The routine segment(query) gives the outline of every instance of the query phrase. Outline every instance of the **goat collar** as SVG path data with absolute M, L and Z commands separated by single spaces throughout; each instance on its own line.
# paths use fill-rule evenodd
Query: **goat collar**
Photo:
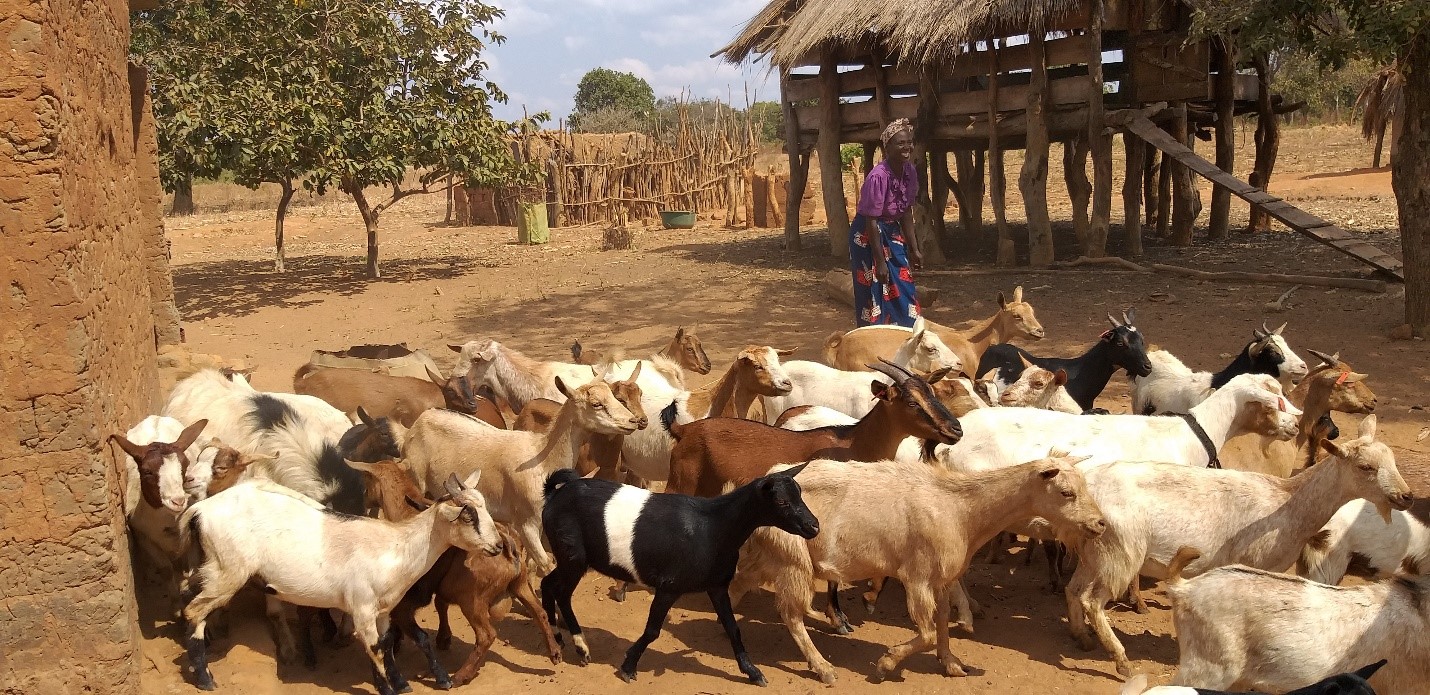
M 1192 414 L 1177 414 L 1177 416 L 1184 420 L 1197 438 L 1201 443 L 1209 458 L 1207 467 L 1214 469 L 1221 469 L 1222 467 L 1217 454 L 1217 449 L 1204 429 Z

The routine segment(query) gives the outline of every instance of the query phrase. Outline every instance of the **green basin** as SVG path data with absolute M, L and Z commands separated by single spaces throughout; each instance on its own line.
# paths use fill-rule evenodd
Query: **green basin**
M 696 213 L 692 211 L 659 211 L 664 227 L 668 229 L 691 229 L 695 226 L 696 220 Z

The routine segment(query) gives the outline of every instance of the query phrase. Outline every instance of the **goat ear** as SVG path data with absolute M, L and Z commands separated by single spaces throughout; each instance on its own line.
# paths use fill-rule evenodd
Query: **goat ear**
M 1283 322 L 1278 328 L 1271 332 L 1271 336 L 1272 335 L 1280 336 L 1289 323 Z
M 952 367 L 944 367 L 928 375 L 926 379 L 927 383 L 934 384 L 946 378 L 952 371 Z
M 208 423 L 208 419 L 202 419 L 193 423 L 184 429 L 174 444 L 174 447 L 180 450 L 185 450 L 196 441 L 199 436 Z
M 1003 293 L 1004 292 L 999 291 L 997 299 L 1000 307 L 1006 309 L 1008 302 Z
M 1135 307 L 1129 307 L 1123 314 L 1124 325 L 1131 326 L 1135 320 Z
M 871 391 L 875 398 L 882 400 L 890 400 L 893 396 L 890 385 L 878 380 L 871 381 Z
M 259 454 L 241 454 L 239 458 L 233 465 L 234 468 L 244 469 L 253 464 L 267 462 L 276 460 L 278 456 Z
M 429 380 L 440 387 L 446 385 L 446 380 L 429 366 L 425 368 L 426 374 Z
M 804 470 L 809 464 L 809 462 L 805 462 L 783 471 L 783 474 L 792 478 Z
M 1055 386 L 1062 386 L 1067 383 L 1068 375 L 1065 369 L 1060 369 L 1055 372 L 1053 382 Z
M 453 344 L 448 344 L 448 346 L 451 351 L 460 353 L 463 349 L 463 345 Z
M 793 348 L 789 349 L 775 349 L 776 354 L 781 357 L 786 357 L 792 355 L 796 352 L 797 348 Z
M 1053 459 L 1065 457 L 1069 455 L 1069 451 L 1061 447 L 1054 446 L 1049 449 L 1048 458 L 1053 458 Z
M 115 434 L 111 436 L 111 440 L 118 444 L 125 453 L 136 460 L 142 459 L 146 447 L 134 444 L 121 435 Z
M 1014 291 L 1012 301 L 1014 303 L 1019 303 L 1023 301 L 1023 286 L 1017 286 Z
M 1042 479 L 1047 480 L 1051 480 L 1057 477 L 1061 472 L 1060 468 L 1054 467 L 1042 470 L 1039 474 Z
M 1375 674 L 1377 670 L 1386 665 L 1387 661 L 1385 658 L 1375 663 L 1370 664 L 1354 671 L 1353 673 L 1363 679 L 1367 680 Z
M 1374 438 L 1376 434 L 1378 421 L 1376 415 L 1369 415 L 1363 419 L 1359 425 L 1358 432 L 1358 438 Z
M 678 327 L 674 340 L 679 341 L 683 340 L 685 334 L 685 330 L 683 326 Z
M 375 474 L 375 465 L 371 463 L 351 460 L 344 458 L 344 463 L 349 467 L 355 470 L 370 474 Z
M 624 381 L 632 383 L 636 382 L 641 371 L 644 361 L 642 360 L 638 360 L 635 367 L 632 372 Z
M 554 381 L 558 391 L 568 399 L 574 399 L 574 396 L 572 392 L 559 376 L 554 377 Z
M 1368 375 L 1361 373 L 1349 372 L 1344 380 L 1346 383 L 1353 383 L 1361 381 L 1367 378 Z
M 469 489 L 474 489 L 478 486 L 481 476 L 481 470 L 475 470 L 470 474 L 462 484 Z

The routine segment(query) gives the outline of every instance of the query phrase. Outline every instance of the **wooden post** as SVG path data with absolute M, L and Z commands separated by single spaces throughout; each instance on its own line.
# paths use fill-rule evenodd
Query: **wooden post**
M 1092 18 L 1089 37 L 1091 45 L 1089 61 L 1089 77 L 1092 88 L 1088 119 L 1088 144 L 1093 159 L 1092 206 L 1091 224 L 1083 248 L 1084 255 L 1095 258 L 1105 256 L 1110 225 L 1112 182 L 1112 142 L 1104 121 L 1104 103 L 1103 98 L 1104 76 L 1102 57 L 1102 32 L 1105 11 L 1104 0 L 1092 0 Z
M 1235 154 L 1234 108 L 1235 104 L 1235 62 L 1231 42 L 1221 38 L 1213 38 L 1212 43 L 1217 72 L 1214 84 L 1214 91 L 1216 100 L 1215 161 L 1218 168 L 1229 174 L 1233 173 Z M 1228 237 L 1231 195 L 1229 190 L 1221 186 L 1215 186 L 1212 195 L 1208 234 L 1210 240 L 1222 239 Z
M 1152 204 L 1150 196 L 1144 195 L 1144 175 L 1146 171 L 1146 145 L 1141 139 L 1129 131 L 1124 131 L 1123 138 L 1126 161 L 1126 172 L 1123 185 L 1125 248 L 1125 254 L 1136 258 L 1143 254 L 1142 236 L 1143 216 L 1143 201 L 1147 200 L 1148 210 Z M 1129 107 L 1141 106 L 1137 89 L 1139 74 L 1137 47 L 1144 20 L 1144 7 L 1141 1 L 1130 3 L 1128 14 L 1128 34 L 1124 51 L 1124 63 L 1129 71 L 1119 85 Z
M 862 151 L 861 162 L 861 171 L 866 174 L 872 169 L 875 164 L 875 159 L 878 146 L 873 143 L 863 143 L 861 146 Z M 862 179 L 858 182 L 862 185 Z
M 1034 267 L 1049 267 L 1055 258 L 1054 248 L 1046 196 L 1049 147 L 1049 135 L 1047 126 L 1046 99 L 1048 84 L 1045 43 L 1046 35 L 1045 25 L 1040 20 L 1030 29 L 1029 40 L 1032 74 L 1027 96 L 1027 128 L 1025 157 L 1019 180 L 1019 187 L 1023 197 L 1028 226 L 1030 263 Z
M 982 234 L 982 203 L 984 195 L 984 161 L 981 150 L 960 149 L 955 151 L 955 161 L 958 183 L 961 189 L 960 220 L 966 235 L 971 239 L 979 239 Z
M 1088 139 L 1087 134 L 1062 142 L 1064 175 L 1065 183 L 1070 197 L 1075 235 L 1082 250 L 1086 253 L 1090 225 L 1089 220 L 1089 205 L 1092 193 L 1092 184 L 1087 175 L 1087 165 L 1089 153 Z
M 1255 134 L 1255 159 L 1254 168 L 1247 182 L 1265 191 L 1269 184 L 1279 147 L 1279 117 L 1274 111 L 1271 101 L 1271 78 L 1267 58 L 1263 53 L 1253 59 L 1258 79 L 1258 122 Z M 1256 206 L 1252 206 L 1247 232 L 1269 231 L 1271 219 L 1265 212 Z M 1394 144 L 1391 151 L 1394 159 Z
M 997 266 L 1008 267 L 1014 265 L 1016 260 L 1016 247 L 1006 220 L 1006 181 L 1004 159 L 1000 139 L 997 107 L 999 86 L 999 42 L 995 40 L 990 43 L 989 105 L 988 109 L 989 129 L 989 176 L 990 198 L 998 236 L 997 257 Z
M 801 165 L 798 118 L 788 97 L 789 77 L 788 70 L 783 70 L 780 77 L 781 91 L 781 105 L 785 126 L 785 144 L 790 171 L 784 228 L 784 246 L 787 251 L 801 251 L 802 247 L 799 224 L 802 195 L 807 179 L 807 158 Z M 752 225 L 755 214 L 752 206 L 747 215 Z M 753 194 L 747 199 L 753 200 Z
M 744 227 L 748 229 L 753 228 L 755 223 L 755 200 L 754 191 L 755 179 L 753 173 L 753 168 L 746 168 L 743 173 L 743 184 L 741 188 L 743 195 L 743 203 L 745 207 L 745 222 Z M 790 174 L 792 186 L 797 175 L 792 161 Z
M 927 264 L 942 264 L 947 261 L 942 248 L 942 236 L 936 232 L 935 217 L 942 225 L 944 209 L 934 209 L 930 191 L 933 168 L 930 164 L 930 158 L 934 127 L 938 119 L 939 107 L 939 97 L 937 83 L 933 77 L 941 68 L 934 64 L 920 77 L 918 114 L 914 137 L 914 163 L 919 175 L 919 188 L 915 213 L 918 242 Z
M 820 163 L 823 199 L 827 222 L 830 253 L 836 258 L 847 259 L 849 254 L 849 220 L 843 188 L 843 179 L 840 152 L 842 122 L 839 107 L 840 86 L 836 59 L 831 51 L 826 51 L 821 60 L 819 76 L 821 90 L 819 101 L 821 115 L 817 146 Z M 792 219 L 794 215 L 787 215 L 787 220 Z
M 1171 224 L 1172 182 L 1172 159 L 1166 152 L 1159 152 L 1159 161 L 1157 173 L 1157 237 L 1164 238 L 1169 237 Z
M 1194 225 L 1200 206 L 1198 194 L 1192 181 L 1190 169 L 1173 159 L 1170 166 L 1174 191 L 1170 243 L 1177 246 L 1186 246 L 1191 244 Z M 1195 140 L 1190 134 L 1186 102 L 1182 102 L 1177 105 L 1173 125 L 1173 136 L 1191 148 Z
M 940 244 L 947 250 L 952 250 L 952 245 L 947 225 L 944 219 L 950 191 L 950 176 L 948 172 L 948 151 L 943 149 L 932 149 L 930 153 L 930 180 L 932 192 L 932 203 L 931 208 L 935 232 L 939 235 Z

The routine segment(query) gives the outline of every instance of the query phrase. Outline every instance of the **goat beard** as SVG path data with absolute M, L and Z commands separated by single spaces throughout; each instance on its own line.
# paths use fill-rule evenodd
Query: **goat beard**
M 921 450 L 921 459 L 924 463 L 932 464 L 936 462 L 936 457 L 935 453 L 938 442 L 931 439 L 926 439 L 922 441 Z

